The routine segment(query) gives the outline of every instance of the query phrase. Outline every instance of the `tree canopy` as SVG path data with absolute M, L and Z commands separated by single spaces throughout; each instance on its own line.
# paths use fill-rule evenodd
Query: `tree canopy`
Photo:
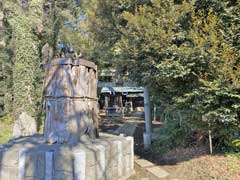
M 173 146 L 184 143 L 188 144 L 188 138 L 199 132 L 206 136 L 208 132 L 212 132 L 215 147 L 231 147 L 239 138 L 240 108 L 240 47 L 239 43 L 240 17 L 240 3 L 235 0 L 226 0 L 222 1 L 212 0 L 96 0 L 44 0 L 31 0 L 27 1 L 3 0 L 0 4 L 1 11 L 0 16 L 0 83 L 1 87 L 0 94 L 0 114 L 11 114 L 17 119 L 19 112 L 26 111 L 36 119 L 41 111 L 41 85 L 43 77 L 40 65 L 49 61 L 54 57 L 67 56 L 68 49 L 73 49 L 75 56 L 82 56 L 97 63 L 100 68 L 116 68 L 122 80 L 129 80 L 137 82 L 141 86 L 146 86 L 150 87 L 153 103 L 158 104 L 163 109 L 162 118 L 168 120 L 169 127 L 165 130 L 168 134 L 167 138 L 172 138 Z M 176 121 L 174 114 L 179 114 Z
M 239 38 L 238 34 L 239 26 L 239 2 L 235 1 L 216 1 L 212 0 L 200 1 L 165 1 L 161 0 L 145 1 L 120 1 L 97 1 L 94 12 L 91 14 L 90 23 L 90 28 L 94 32 L 93 35 L 98 44 L 104 49 L 98 58 L 107 58 L 107 62 L 119 69 L 119 72 L 128 72 L 128 78 L 137 82 L 141 85 L 150 87 L 154 101 L 166 110 L 163 114 L 173 114 L 180 111 L 180 119 L 186 122 L 179 127 L 179 123 L 175 122 L 176 126 L 186 137 L 196 131 L 203 130 L 207 133 L 210 129 L 213 133 L 216 146 L 229 146 L 233 140 L 238 138 L 239 134 L 233 129 L 239 129 L 240 107 L 239 109 L 240 97 L 240 93 Z M 173 141 L 179 137 L 178 134 L 173 137 Z M 174 134 L 171 130 L 170 136 Z

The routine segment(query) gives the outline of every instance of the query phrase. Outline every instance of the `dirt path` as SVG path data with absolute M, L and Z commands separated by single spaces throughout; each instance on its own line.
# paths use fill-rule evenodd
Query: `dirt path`
M 128 180 L 156 180 L 155 176 L 151 177 L 152 176 L 148 170 L 148 168 L 151 170 L 155 167 L 157 167 L 158 166 L 152 164 L 151 167 L 147 167 L 148 166 L 145 167 L 146 164 L 150 164 L 152 162 L 145 160 L 151 157 L 150 154 L 145 152 L 144 150 L 143 141 L 143 134 L 145 126 L 144 120 L 142 119 L 135 118 L 131 117 L 122 119 L 117 117 L 114 118 L 110 117 L 112 118 L 103 119 L 100 125 L 100 131 L 110 133 L 116 133 L 118 129 L 119 129 L 124 132 L 117 132 L 119 133 L 123 133 L 129 135 L 129 134 L 133 136 L 134 138 L 134 146 L 135 156 L 137 160 L 140 159 L 139 164 L 135 162 L 135 175 L 129 178 Z M 154 124 L 156 125 L 152 125 L 155 127 L 159 126 L 159 124 Z M 145 162 L 140 163 L 142 159 Z M 131 130 L 135 132 L 132 134 Z M 157 171 L 163 171 L 161 169 Z
M 144 121 L 140 119 L 132 118 L 131 117 L 122 119 L 120 118 L 112 118 L 103 120 L 100 126 L 101 131 L 106 132 L 112 133 L 120 127 L 127 123 L 133 124 L 137 126 L 134 134 L 135 148 L 135 154 L 138 158 L 149 161 L 149 162 L 155 164 L 152 166 L 156 166 L 170 173 L 166 179 L 169 180 L 240 180 L 240 153 L 239 157 L 235 154 L 231 155 L 221 154 L 217 154 L 210 156 L 207 147 L 200 147 L 178 148 L 173 150 L 162 156 L 153 152 L 149 151 L 144 151 L 143 144 L 143 139 L 142 135 L 144 131 Z M 136 168 L 136 175 L 127 180 L 156 180 L 152 178 L 146 172 L 146 168 Z M 159 124 L 153 124 L 153 128 L 158 128 L 162 126 Z

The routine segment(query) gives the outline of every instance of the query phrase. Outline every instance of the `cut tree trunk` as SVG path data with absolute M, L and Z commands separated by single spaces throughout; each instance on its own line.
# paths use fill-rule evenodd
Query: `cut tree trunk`
M 55 59 L 49 64 L 44 65 L 46 73 L 45 91 L 46 113 L 47 114 L 45 124 L 45 137 L 48 142 L 53 143 L 75 143 L 81 141 L 81 137 L 87 135 L 90 137 L 94 138 L 98 136 L 97 130 L 98 128 L 98 112 L 97 89 L 97 68 L 94 63 L 81 59 L 77 60 L 73 60 L 70 58 L 63 58 L 61 59 Z

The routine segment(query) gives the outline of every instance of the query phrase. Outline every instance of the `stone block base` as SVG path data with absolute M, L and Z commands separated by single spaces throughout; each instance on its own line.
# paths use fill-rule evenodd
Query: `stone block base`
M 131 176 L 134 172 L 134 164 L 133 141 L 133 137 L 123 137 L 101 134 L 100 138 L 87 143 L 80 143 L 76 145 L 61 145 L 57 144 L 51 145 L 44 143 L 44 136 L 33 136 L 12 140 L 7 144 L 0 148 L 0 180 L 124 180 Z

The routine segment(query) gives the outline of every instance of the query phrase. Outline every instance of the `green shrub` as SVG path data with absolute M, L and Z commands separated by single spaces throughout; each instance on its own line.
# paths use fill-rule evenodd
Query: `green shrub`
M 186 147 L 190 146 L 194 144 L 198 144 L 199 138 L 196 136 L 206 136 L 203 131 L 199 130 L 203 127 L 195 123 L 190 123 L 195 121 L 196 117 L 192 116 L 187 116 L 186 117 L 187 113 L 181 113 L 181 112 L 174 109 L 167 109 L 163 112 L 161 120 L 162 118 L 164 121 L 164 127 L 158 132 L 159 134 L 158 139 L 153 140 L 153 151 L 163 154 L 169 151 L 170 150 L 180 146 L 182 147 Z

